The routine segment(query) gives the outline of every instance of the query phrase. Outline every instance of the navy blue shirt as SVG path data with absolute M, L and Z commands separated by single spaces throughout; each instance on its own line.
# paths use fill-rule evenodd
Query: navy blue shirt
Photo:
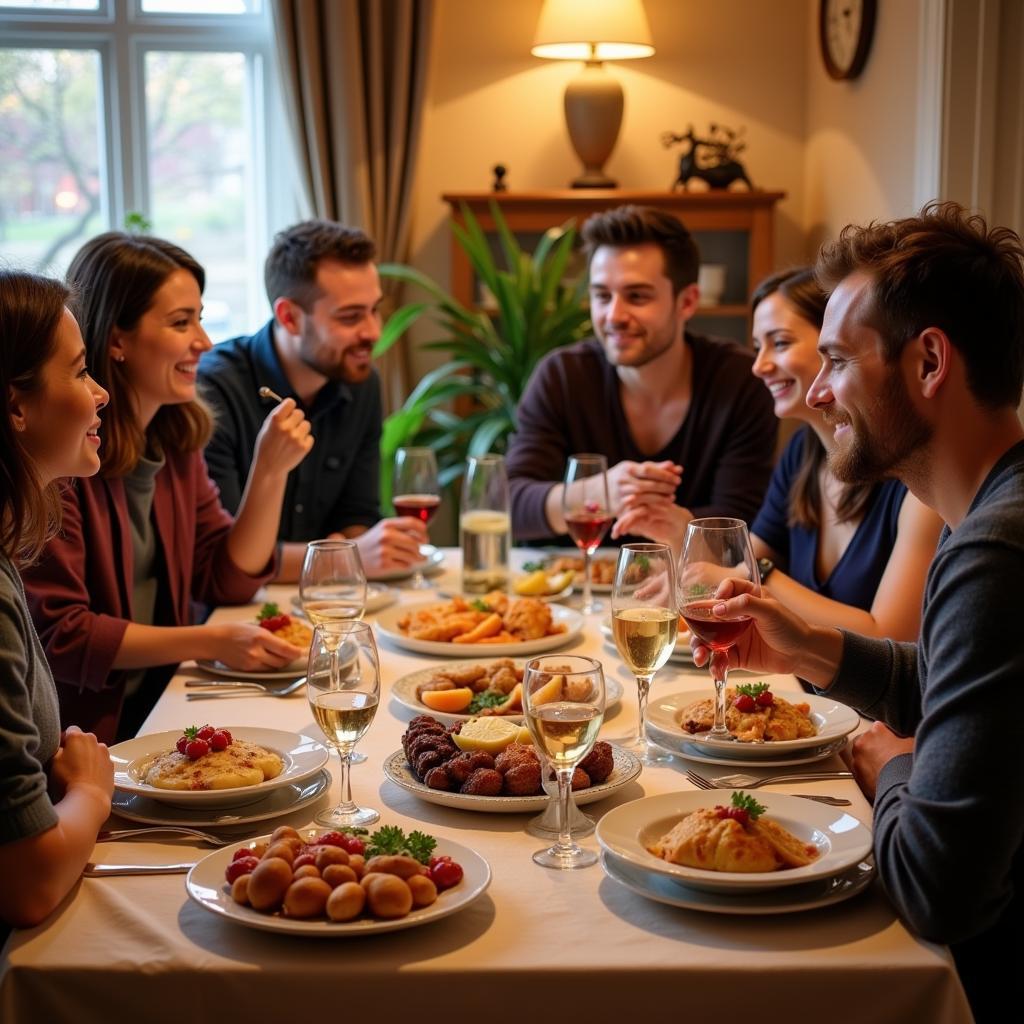
M 764 503 L 750 530 L 779 555 L 782 569 L 808 589 L 844 604 L 870 610 L 897 537 L 898 518 L 906 493 L 906 486 L 896 480 L 885 480 L 874 487 L 863 518 L 840 559 L 826 580 L 818 580 L 816 570 L 818 530 L 787 524 L 791 488 L 803 457 L 804 445 L 816 441 L 811 429 L 805 426 L 790 440 L 773 473 Z
M 380 386 L 375 370 L 363 383 L 329 382 L 318 392 L 310 408 L 305 407 L 291 387 L 283 371 L 273 344 L 273 319 L 254 335 L 238 337 L 219 344 L 201 357 L 199 375 L 202 396 L 215 408 L 216 430 L 204 453 L 211 477 L 220 488 L 222 504 L 233 514 L 237 514 L 251 462 L 257 434 L 275 402 L 260 398 L 257 391 L 264 384 L 283 397 L 294 398 L 310 420 L 315 445 L 303 461 L 288 476 L 278 535 L 280 541 L 306 542 L 353 525 L 372 526 L 379 518 L 379 444 L 382 422 Z

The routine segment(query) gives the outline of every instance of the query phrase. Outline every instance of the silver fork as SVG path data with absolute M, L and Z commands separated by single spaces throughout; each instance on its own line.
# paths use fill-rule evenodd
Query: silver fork
M 832 806 L 851 806 L 851 800 L 844 798 L 814 794 L 791 794 L 796 796 Z M 704 790 L 713 790 L 724 787 L 718 786 L 711 780 L 691 771 L 687 771 L 687 778 L 698 788 Z M 768 779 L 764 780 L 754 780 L 759 784 L 777 780 Z M 813 776 L 800 776 L 801 781 L 807 778 L 813 778 Z M 745 784 L 743 788 L 757 788 Z M 738 776 L 745 778 L 753 778 L 750 776 Z M 834 777 L 836 773 L 832 773 L 829 777 Z M 792 780 L 792 776 L 784 777 Z
M 761 786 L 784 782 L 817 781 L 839 779 L 853 779 L 853 774 L 847 770 L 836 770 L 816 772 L 780 774 L 762 778 L 754 775 L 738 773 L 709 778 L 689 769 L 686 773 L 688 779 L 699 788 L 756 788 Z
M 186 695 L 186 700 L 225 699 L 240 697 L 286 697 L 305 684 L 305 677 L 301 677 L 281 688 L 274 688 L 258 683 L 237 683 L 230 686 L 223 684 L 214 684 L 212 689 L 201 692 L 191 692 Z
M 163 833 L 185 835 L 199 839 L 212 846 L 225 846 L 238 841 L 237 838 L 227 839 L 197 829 L 181 826 L 151 826 L 143 828 L 100 831 L 97 837 L 97 842 L 115 841 L 135 837 L 147 837 L 154 834 Z

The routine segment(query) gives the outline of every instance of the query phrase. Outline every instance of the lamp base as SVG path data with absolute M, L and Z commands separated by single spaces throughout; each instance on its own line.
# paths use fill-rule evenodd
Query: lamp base
M 573 148 L 583 164 L 583 173 L 570 183 L 572 188 L 614 188 L 618 183 L 604 173 L 603 166 L 614 148 L 621 124 L 624 106 L 624 95 L 620 84 L 603 70 L 600 61 L 588 61 L 580 73 L 568 83 L 564 97 L 566 121 Z

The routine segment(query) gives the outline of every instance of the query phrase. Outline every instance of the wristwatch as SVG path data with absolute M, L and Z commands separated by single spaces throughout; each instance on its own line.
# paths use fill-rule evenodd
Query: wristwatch
M 760 583 L 763 585 L 775 568 L 775 564 L 770 558 L 760 558 L 757 560 Z

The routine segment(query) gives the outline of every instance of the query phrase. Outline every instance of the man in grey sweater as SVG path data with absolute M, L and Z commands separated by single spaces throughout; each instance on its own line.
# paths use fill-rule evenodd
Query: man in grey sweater
M 927 939 L 950 944 L 977 1021 L 999 1019 L 1024 949 L 1024 752 L 1020 713 L 1024 660 L 1017 593 L 1024 575 L 1024 432 L 1017 411 L 1024 383 L 1024 245 L 1010 229 L 992 229 L 953 203 L 927 207 L 919 217 L 847 230 L 818 256 L 817 274 L 831 293 L 819 345 L 824 364 L 806 399 L 836 428 L 830 467 L 839 478 L 853 482 L 895 475 L 947 522 L 926 582 L 921 632 L 917 645 L 870 639 L 836 629 L 810 626 L 770 598 L 754 598 L 747 583 L 729 580 L 720 587 L 716 615 L 751 615 L 756 623 L 732 652 L 732 664 L 768 671 L 791 671 L 878 720 L 852 747 L 852 764 L 860 785 L 874 801 L 874 850 L 881 881 L 906 924 Z M 696 645 L 697 661 L 703 665 L 709 651 Z

